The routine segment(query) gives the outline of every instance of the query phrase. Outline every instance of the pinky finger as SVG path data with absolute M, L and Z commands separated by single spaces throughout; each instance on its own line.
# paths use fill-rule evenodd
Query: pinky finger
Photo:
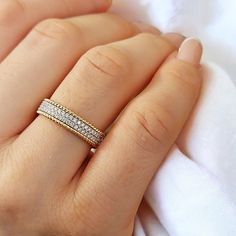
M 30 30 L 34 25 L 43 20 L 49 18 L 63 18 L 87 13 L 91 13 L 104 11 L 111 5 L 111 0 L 49 0 L 45 1 L 39 0 L 4 0 L 0 2 L 0 46 L 0 61 L 2 61 L 9 53 L 22 39 Z

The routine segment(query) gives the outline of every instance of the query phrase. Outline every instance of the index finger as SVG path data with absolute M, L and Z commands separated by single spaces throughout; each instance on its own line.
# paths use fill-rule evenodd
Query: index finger
M 153 176 L 163 161 L 182 129 L 195 104 L 200 93 L 201 83 L 201 75 L 199 71 L 199 67 L 202 50 L 201 44 L 197 41 L 192 39 L 187 39 L 181 46 L 177 57 L 163 64 L 146 88 L 128 104 L 125 110 L 109 133 L 104 141 L 88 164 L 80 178 L 77 186 L 76 197 L 77 207 L 89 205 L 97 214 L 87 216 L 90 222 L 95 223 L 102 218 L 106 224 L 117 228 L 119 223 L 131 230 L 134 217 L 145 192 Z

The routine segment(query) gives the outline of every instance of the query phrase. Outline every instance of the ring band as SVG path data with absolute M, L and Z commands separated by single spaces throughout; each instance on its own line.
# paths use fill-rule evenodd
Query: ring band
M 44 99 L 37 111 L 38 114 L 42 115 L 51 120 L 61 125 L 67 129 L 81 138 L 93 147 L 95 148 L 99 146 L 105 137 L 105 135 L 103 132 L 96 128 L 91 124 L 65 107 L 58 103 L 48 99 Z

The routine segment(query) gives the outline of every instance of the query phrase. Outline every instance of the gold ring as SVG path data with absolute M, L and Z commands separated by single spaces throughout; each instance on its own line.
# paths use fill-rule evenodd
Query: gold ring
M 37 111 L 38 114 L 42 115 L 51 120 L 61 125 L 67 129 L 81 138 L 93 147 L 95 148 L 99 146 L 105 137 L 105 134 L 87 121 L 70 110 L 60 104 L 49 99 L 44 99 Z

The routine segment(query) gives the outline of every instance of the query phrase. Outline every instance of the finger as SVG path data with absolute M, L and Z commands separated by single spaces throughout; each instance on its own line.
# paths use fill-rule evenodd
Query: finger
M 52 94 L 72 68 L 81 55 L 86 52 L 89 48 L 99 45 L 126 38 L 138 33 L 138 28 L 122 18 L 111 14 L 104 13 L 88 16 L 84 16 L 63 20 L 47 20 L 37 25 L 21 44 L 0 64 L 0 139 L 7 138 L 19 133 L 31 122 L 35 116 L 35 111 L 43 98 L 52 96 Z M 3 105 L 7 102 L 7 106 Z
M 201 84 L 201 77 L 198 68 L 202 51 L 200 43 L 194 40 L 187 40 L 182 45 L 176 58 L 163 65 L 146 89 L 129 104 L 121 117 L 111 131 L 100 148 L 89 163 L 79 181 L 76 194 L 78 203 L 77 207 L 88 205 L 96 214 L 85 215 L 86 219 L 91 225 L 96 226 L 96 220 L 99 220 L 99 224 L 105 226 L 101 230 L 105 230 L 106 225 L 111 226 L 108 228 L 123 227 L 132 228 L 132 221 L 146 189 L 151 179 L 175 141 L 191 111 L 198 97 Z M 109 235 L 108 231 L 101 231 L 106 234 Z
M 44 19 L 57 17 L 60 18 L 72 16 L 80 14 L 102 11 L 106 10 L 110 6 L 111 2 L 110 0 L 50 0 L 45 1 L 37 0 L 9 0 L 5 1 L 1 1 L 0 8 L 0 33 L 1 31 L 0 40 L 0 61 L 5 57 L 36 23 Z
M 168 42 L 161 37 L 157 37 L 150 34 L 139 34 L 138 36 L 125 40 L 107 45 L 94 48 L 84 55 L 74 69 L 62 83 L 53 95 L 51 99 L 67 107 L 93 124 L 101 130 L 105 130 L 112 122 L 130 99 L 136 95 L 146 84 L 158 67 L 163 61 L 175 48 Z M 57 182 L 57 186 L 66 185 L 70 182 L 90 150 L 90 146 L 80 139 L 63 128 L 43 117 L 39 116 L 25 132 L 16 141 L 14 145 L 14 150 L 19 150 L 30 142 L 37 143 L 37 147 L 33 146 L 27 147 L 27 155 L 21 155 L 21 159 L 19 165 L 24 165 L 24 161 L 27 162 L 30 156 L 34 156 L 34 175 L 38 175 L 42 178 L 43 173 L 50 173 L 50 178 Z M 145 49 L 145 59 L 143 54 Z M 43 148 L 47 145 L 47 149 Z
M 186 39 L 185 36 L 182 35 L 177 33 L 166 33 L 162 35 L 164 36 L 162 37 L 164 37 L 168 40 L 174 45 L 175 45 L 176 49 L 180 49 L 179 48 L 184 40 Z

